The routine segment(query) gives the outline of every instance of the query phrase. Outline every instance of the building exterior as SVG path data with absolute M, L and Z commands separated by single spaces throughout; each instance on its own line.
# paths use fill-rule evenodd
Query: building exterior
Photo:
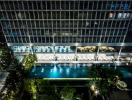
M 54 46 L 68 46 L 102 46 L 100 45 L 119 47 L 118 54 L 120 54 L 122 50 L 123 45 L 128 46 L 131 48 L 132 44 L 131 45 L 132 36 L 131 39 L 129 34 L 129 39 L 128 41 L 126 37 L 128 36 L 130 30 L 132 15 L 132 0 L 1 0 L 0 3 L 0 21 L 2 29 L 3 32 L 8 46 Z

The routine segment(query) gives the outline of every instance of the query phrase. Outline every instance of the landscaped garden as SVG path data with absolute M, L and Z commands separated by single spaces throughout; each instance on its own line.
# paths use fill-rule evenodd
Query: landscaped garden
M 18 94 L 22 93 L 21 92 L 20 90 L 22 86 L 23 82 L 23 70 L 21 65 L 18 61 L 14 56 L 11 50 L 4 44 L 0 44 L 0 69 L 1 72 L 7 72 L 9 73 L 7 77 L 6 76 L 6 81 L 4 83 L 5 86 L 2 87 L 0 91 L 0 100 L 14 100 L 14 98 L 17 98 Z
M 105 67 L 100 64 L 96 64 L 91 67 L 88 71 L 91 77 L 89 80 L 79 80 L 73 81 L 72 79 L 68 81 L 69 80 L 47 80 L 44 78 L 34 78 L 29 76 L 29 72 L 31 71 L 32 67 L 36 66 L 36 64 L 37 58 L 35 54 L 30 54 L 26 55 L 21 63 L 16 59 L 11 51 L 5 46 L 1 45 L 0 50 L 0 70 L 3 71 L 9 72 L 9 74 L 6 80 L 5 85 L 1 90 L 0 93 L 0 100 L 85 100 L 85 98 L 89 98 L 91 100 L 95 100 L 93 99 L 99 100 L 98 97 L 104 100 L 107 100 L 110 96 L 113 91 L 121 90 L 122 91 L 126 91 L 127 89 L 127 85 L 123 80 L 122 82 L 123 77 L 121 72 L 112 68 Z

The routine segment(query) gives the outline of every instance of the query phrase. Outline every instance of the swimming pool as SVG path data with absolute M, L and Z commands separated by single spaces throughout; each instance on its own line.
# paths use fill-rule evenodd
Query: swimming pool
M 30 74 L 30 77 L 33 78 L 91 78 L 90 74 L 90 70 L 93 66 L 90 64 L 42 64 L 40 65 L 39 65 L 32 67 Z M 127 70 L 126 68 L 122 67 L 117 67 L 117 69 L 119 69 L 123 76 L 123 78 L 132 78 L 132 73 Z M 107 67 L 110 68 L 110 66 Z

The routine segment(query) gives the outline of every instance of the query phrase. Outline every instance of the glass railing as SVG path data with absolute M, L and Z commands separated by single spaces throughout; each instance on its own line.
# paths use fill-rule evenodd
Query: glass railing
M 31 52 L 38 53 L 54 53 L 52 52 L 59 53 L 73 53 L 76 51 L 74 50 L 73 50 L 69 47 L 71 46 L 54 46 L 56 47 L 50 46 L 32 46 L 34 47 L 26 46 L 13 46 L 10 48 L 14 51 L 13 52 L 17 53 L 16 52 L 20 53 L 18 52 L 23 53 L 27 53 Z

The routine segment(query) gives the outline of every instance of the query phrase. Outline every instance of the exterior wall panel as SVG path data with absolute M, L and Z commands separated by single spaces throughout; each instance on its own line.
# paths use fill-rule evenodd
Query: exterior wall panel
M 3 31 L 5 36 L 8 43 L 121 43 L 125 42 L 125 39 L 129 29 L 129 25 L 131 21 L 132 15 L 132 13 L 131 0 L 114 0 L 116 1 L 110 0 L 60 0 L 62 1 L 54 0 L 23 0 L 19 1 L 15 0 L 1 0 L 0 3 L 0 20 Z

